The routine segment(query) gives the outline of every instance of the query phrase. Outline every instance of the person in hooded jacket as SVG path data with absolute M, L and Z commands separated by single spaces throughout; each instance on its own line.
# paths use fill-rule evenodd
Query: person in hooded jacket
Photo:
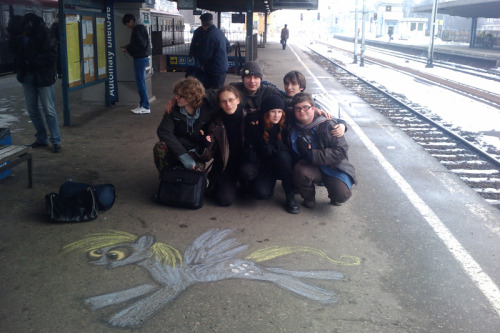
M 150 108 L 148 94 L 145 79 L 146 68 L 149 64 L 149 57 L 151 54 L 151 45 L 147 29 L 141 20 L 136 21 L 134 15 L 130 14 L 125 14 L 122 19 L 123 24 L 132 30 L 131 36 L 129 45 L 122 46 L 123 52 L 130 54 L 133 58 L 135 78 L 140 99 L 139 106 L 131 110 L 134 114 L 150 114 Z
M 186 169 L 203 171 L 205 167 L 205 162 L 211 159 L 206 154 L 206 149 L 210 143 L 205 138 L 208 127 L 213 119 L 214 113 L 211 106 L 204 97 L 205 91 L 200 81 L 194 78 L 191 77 L 175 82 L 173 90 L 177 102 L 170 113 L 165 113 L 157 131 L 160 142 L 156 144 L 153 150 L 154 154 L 154 161 L 160 176 L 164 168 L 168 166 L 183 165 Z
M 312 96 L 306 93 L 299 93 L 294 96 L 292 101 L 294 113 L 296 120 L 289 134 L 289 140 L 292 151 L 299 160 L 293 167 L 293 181 L 298 191 L 304 200 L 303 205 L 307 208 L 313 209 L 316 205 L 315 192 L 315 184 L 322 183 L 326 187 L 331 204 L 338 206 L 347 201 L 352 195 L 351 188 L 356 182 L 355 170 L 348 158 L 348 145 L 344 136 L 338 137 L 331 136 L 331 131 L 338 121 L 327 118 L 315 114 L 315 105 Z
M 42 18 L 32 13 L 28 13 L 23 17 L 16 15 L 10 20 L 8 28 L 9 36 L 9 47 L 16 56 L 17 80 L 22 84 L 28 113 L 36 131 L 35 136 L 36 140 L 31 144 L 31 148 L 47 147 L 49 140 L 42 113 L 39 107 L 39 101 L 41 102 L 45 117 L 54 153 L 58 153 L 62 150 L 58 118 L 55 108 L 54 99 L 54 84 L 57 79 L 56 65 L 57 59 L 57 42 L 46 26 Z

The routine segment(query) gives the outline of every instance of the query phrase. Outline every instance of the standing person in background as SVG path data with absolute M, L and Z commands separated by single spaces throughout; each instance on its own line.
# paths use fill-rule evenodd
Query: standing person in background
M 228 64 L 227 53 L 230 48 L 230 43 L 224 35 L 222 31 L 213 25 L 213 15 L 209 13 L 204 13 L 200 18 L 202 25 L 194 31 L 193 38 L 190 47 L 189 56 L 195 58 L 195 66 L 198 72 L 197 78 L 201 81 L 206 89 L 218 89 L 223 86 L 228 68 Z
M 122 19 L 122 23 L 132 30 L 130 42 L 128 45 L 122 46 L 123 52 L 128 53 L 134 58 L 134 66 L 135 78 L 140 98 L 140 106 L 130 111 L 136 114 L 150 114 L 150 108 L 149 101 L 145 79 L 145 72 L 146 68 L 149 64 L 149 57 L 151 54 L 151 46 L 148 33 L 146 28 L 141 20 L 136 21 L 135 17 L 131 14 L 125 14 Z
M 54 84 L 57 78 L 56 68 L 57 56 L 57 43 L 41 18 L 32 13 L 28 13 L 23 17 L 16 15 L 10 20 L 8 28 L 9 36 L 9 46 L 16 56 L 17 80 L 22 84 L 24 92 L 27 111 L 36 130 L 36 141 L 31 144 L 31 148 L 48 147 L 48 137 L 42 113 L 39 107 L 39 99 L 42 105 L 54 153 L 58 153 L 62 150 L 58 118 L 54 104 Z
M 287 27 L 287 25 L 286 23 L 284 27 L 281 31 L 281 38 L 280 42 L 282 45 L 282 49 L 285 50 L 286 48 L 287 40 L 289 37 L 289 31 Z

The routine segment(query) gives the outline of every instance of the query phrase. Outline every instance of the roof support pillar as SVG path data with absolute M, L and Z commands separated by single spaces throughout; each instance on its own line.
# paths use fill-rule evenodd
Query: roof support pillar
M 436 24 L 437 11 L 438 3 L 437 5 L 437 0 L 434 0 L 433 4 L 431 20 L 430 33 L 430 44 L 428 50 L 428 58 L 426 66 L 426 68 L 433 68 L 433 61 L 434 43 Z
M 246 9 L 247 18 L 246 27 L 246 45 L 245 58 L 245 62 L 252 61 L 253 61 L 253 20 L 254 4 L 254 0 L 247 0 Z
M 264 20 L 265 18 L 264 27 L 264 31 L 263 42 L 265 48 L 267 42 L 268 26 L 268 11 L 264 12 Z
M 471 48 L 475 48 L 476 41 L 476 37 L 477 23 L 478 19 L 477 17 L 473 17 L 472 20 L 470 36 L 470 42 L 469 47 Z

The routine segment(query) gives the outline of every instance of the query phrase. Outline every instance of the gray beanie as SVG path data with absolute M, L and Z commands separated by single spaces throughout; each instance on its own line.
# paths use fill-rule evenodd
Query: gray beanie
M 262 70 L 258 62 L 254 61 L 249 61 L 251 62 L 246 62 L 243 68 L 241 73 L 242 75 L 242 80 L 245 76 L 252 75 L 258 76 L 262 79 L 263 79 L 263 75 Z

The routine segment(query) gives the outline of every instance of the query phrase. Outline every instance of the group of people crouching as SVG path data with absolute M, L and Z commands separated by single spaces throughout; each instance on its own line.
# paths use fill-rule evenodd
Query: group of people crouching
M 272 198 L 277 179 L 281 181 L 286 197 L 285 211 L 294 214 L 299 213 L 300 208 L 294 198 L 297 191 L 303 199 L 303 206 L 311 209 L 315 207 L 315 185 L 321 184 L 326 187 L 331 205 L 340 205 L 350 199 L 352 185 L 356 183 L 355 169 L 348 159 L 348 145 L 344 136 L 346 126 L 342 120 L 330 118 L 328 114 L 316 108 L 312 95 L 302 92 L 305 88 L 305 77 L 299 72 L 293 71 L 284 76 L 284 92 L 263 80 L 262 70 L 257 62 L 247 62 L 242 71 L 242 82 L 229 84 L 217 90 L 205 90 L 198 80 L 189 77 L 174 84 L 173 90 L 175 97 L 170 101 L 157 133 L 160 140 L 154 147 L 154 160 L 160 175 L 165 166 L 181 165 L 188 169 L 205 171 L 208 162 L 214 159 L 207 171 L 209 183 L 207 192 L 220 206 L 230 206 L 239 194 L 261 200 Z

